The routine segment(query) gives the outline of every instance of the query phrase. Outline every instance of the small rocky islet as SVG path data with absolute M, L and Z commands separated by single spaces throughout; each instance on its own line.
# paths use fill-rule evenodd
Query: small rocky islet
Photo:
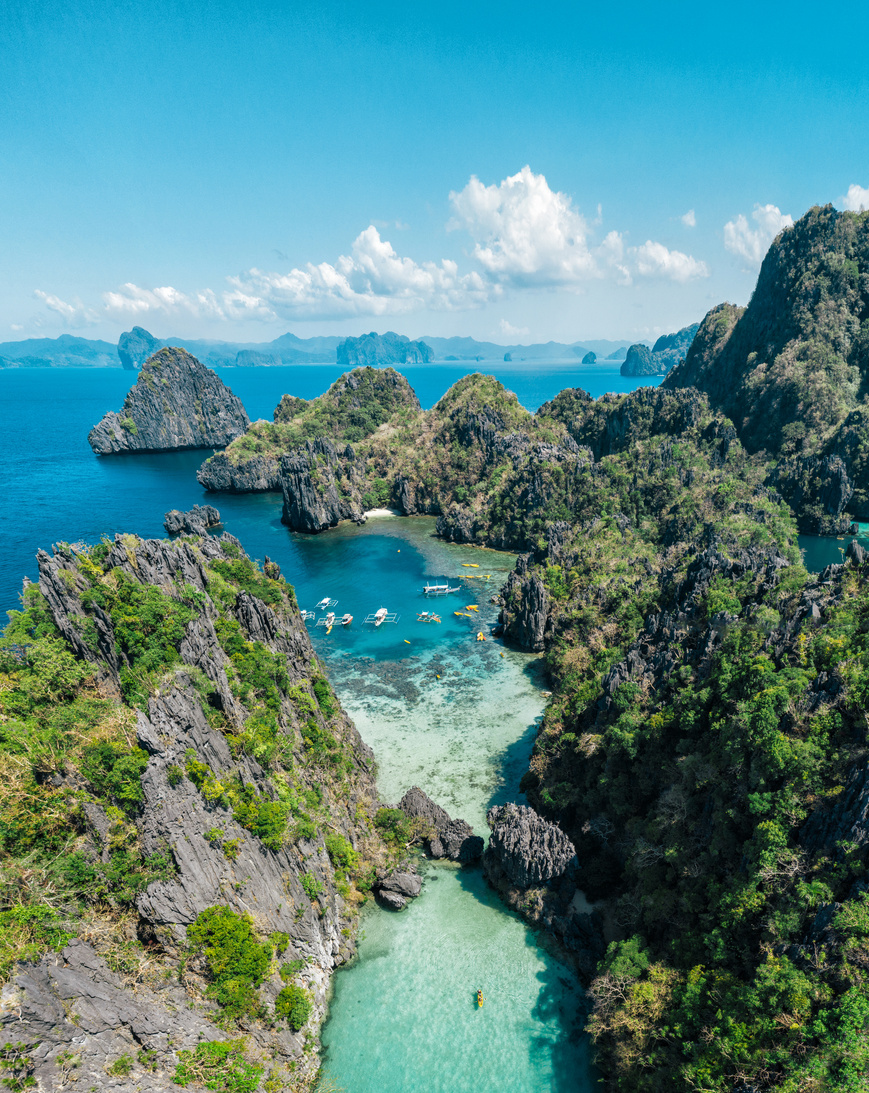
M 161 348 L 146 360 L 120 412 L 109 412 L 91 431 L 87 439 L 96 454 L 105 455 L 132 452 L 161 452 L 203 448 L 222 448 L 243 433 L 251 423 L 242 403 L 216 375 L 185 350 L 177 348 Z
M 598 1064 L 609 1089 L 857 1090 L 868 1072 L 869 854 L 866 704 L 869 693 L 869 559 L 859 543 L 817 576 L 802 567 L 797 530 L 838 531 L 864 515 L 866 454 L 861 393 L 869 378 L 863 328 L 869 305 L 863 267 L 869 245 L 867 217 L 815 208 L 771 245 L 749 308 L 714 307 L 661 387 L 596 399 L 569 389 L 531 415 L 492 377 L 466 376 L 427 412 L 400 373 L 362 366 L 309 402 L 285 396 L 272 422 L 254 422 L 200 469 L 200 481 L 212 490 L 282 489 L 288 527 L 316 533 L 378 507 L 435 515 L 443 539 L 521 552 L 498 598 L 505 640 L 545 654 L 552 690 L 522 787 L 530 804 L 491 808 L 484 874 L 512 908 L 554 937 L 588 989 Z M 316 1070 L 299 1034 L 321 1016 L 330 971 L 352 955 L 355 908 L 368 891 L 396 910 L 421 891 L 407 846 L 465 863 L 478 860 L 482 839 L 414 786 L 395 807 L 378 800 L 370 754 L 334 698 L 280 571 L 260 572 L 230 535 L 163 542 L 122 536 L 93 548 L 40 554 L 40 580 L 8 627 L 3 648 L 3 735 L 19 804 L 4 806 L 4 847 L 23 891 L 34 854 L 58 853 L 57 816 L 75 816 L 76 845 L 62 847 L 66 883 L 102 925 L 85 927 L 19 898 L 5 920 L 23 931 L 8 955 L 3 1022 L 21 1041 L 9 1059 L 14 1080 L 52 1081 L 76 1050 L 80 1078 L 94 1081 L 136 1050 L 182 1069 L 217 1051 L 239 1068 L 295 1064 L 300 1079 Z M 119 959 L 133 931 L 148 941 L 158 967 L 179 971 L 181 982 L 149 978 Z M 250 970 L 231 988 L 215 955 L 217 932 L 228 933 Z M 73 711 L 79 728 L 60 751 L 45 751 L 50 732 Z M 96 889 L 113 914 L 93 910 Z M 203 831 L 219 802 L 221 825 Z

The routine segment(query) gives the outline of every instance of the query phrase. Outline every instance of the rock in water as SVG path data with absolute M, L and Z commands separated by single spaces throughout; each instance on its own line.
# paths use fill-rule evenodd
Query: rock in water
M 131 331 L 122 333 L 118 342 L 118 355 L 124 370 L 136 370 L 150 357 L 163 347 L 163 343 L 142 327 L 134 326 Z
M 400 871 L 394 871 L 381 880 L 377 881 L 374 887 L 375 893 L 379 900 L 387 907 L 394 910 L 400 910 L 404 908 L 409 900 L 418 897 L 421 891 L 422 881 L 419 875 L 414 872 Z
M 596 363 L 597 357 L 593 351 L 590 351 L 584 355 L 581 364 L 588 365 Z
M 530 807 L 507 804 L 489 809 L 487 819 L 492 829 L 492 835 L 484 856 L 484 870 L 487 875 L 501 873 L 505 874 L 513 884 L 523 888 L 542 885 L 564 874 L 577 858 L 573 844 L 560 828 L 542 818 Z
M 216 375 L 185 350 L 178 348 L 163 348 L 147 360 L 120 413 L 108 412 L 87 437 L 96 454 L 127 452 L 151 452 L 224 447 L 248 428 L 250 421 L 242 403 Z
M 413 786 L 404 796 L 397 807 L 410 818 L 421 820 L 429 826 L 429 833 L 425 839 L 426 846 L 432 857 L 467 863 L 475 861 L 481 857 L 484 846 L 483 839 L 473 833 L 473 828 L 462 819 L 452 819 L 447 812 L 433 801 L 419 787 Z
M 208 528 L 218 526 L 220 522 L 220 513 L 215 507 L 208 505 L 202 506 L 196 505 L 184 512 L 177 510 L 171 510 L 165 514 L 164 527 L 169 534 L 180 534 L 205 535 Z

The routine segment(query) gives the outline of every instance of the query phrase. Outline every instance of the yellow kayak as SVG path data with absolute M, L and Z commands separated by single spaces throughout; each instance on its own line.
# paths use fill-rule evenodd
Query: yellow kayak
M 481 630 L 480 632 L 478 632 L 476 640 L 479 641 L 485 641 L 486 639 Z
M 454 615 L 461 617 L 468 617 L 470 618 L 471 616 L 464 612 L 458 611 L 454 611 Z
M 476 1003 L 478 1008 L 482 1008 L 484 1002 L 484 998 L 481 990 L 476 991 Z
M 465 567 L 472 568 L 479 568 L 479 565 L 474 563 L 463 563 L 461 564 Z
M 477 611 L 479 610 L 478 605 L 472 604 L 474 605 L 466 605 L 465 611 L 469 611 Z

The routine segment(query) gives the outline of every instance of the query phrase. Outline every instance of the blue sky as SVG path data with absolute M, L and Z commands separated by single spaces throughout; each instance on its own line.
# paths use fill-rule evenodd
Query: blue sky
M 303 335 L 395 329 L 413 336 L 463 334 L 503 341 L 649 338 L 699 319 L 716 302 L 748 300 L 762 255 L 774 233 L 817 203 L 869 207 L 869 68 L 862 59 L 869 14 L 857 4 L 832 14 L 801 4 L 648 4 L 390 3 L 99 2 L 3 5 L 4 78 L 0 84 L 0 215 L 4 256 L 0 284 L 0 340 L 71 332 L 112 339 L 136 322 L 158 334 L 266 341 L 288 329 Z

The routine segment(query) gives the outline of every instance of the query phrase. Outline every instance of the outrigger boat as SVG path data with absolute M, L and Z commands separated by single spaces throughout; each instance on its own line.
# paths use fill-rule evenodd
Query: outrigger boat
M 426 583 L 422 590 L 423 595 L 430 595 L 437 596 L 451 594 L 460 591 L 460 586 L 451 587 L 448 583 L 436 584 Z
M 316 610 L 324 610 L 336 606 L 338 601 L 329 598 L 329 597 L 325 597 L 315 605 Z
M 368 615 L 363 621 L 367 624 L 372 624 L 377 628 L 384 622 L 397 623 L 400 616 L 394 613 L 389 613 L 385 607 L 381 607 L 377 612 Z
M 306 622 L 315 619 L 315 611 L 303 610 L 301 612 L 302 619 Z
M 441 623 L 441 619 L 437 614 L 428 612 L 421 612 L 417 614 L 417 621 Z

